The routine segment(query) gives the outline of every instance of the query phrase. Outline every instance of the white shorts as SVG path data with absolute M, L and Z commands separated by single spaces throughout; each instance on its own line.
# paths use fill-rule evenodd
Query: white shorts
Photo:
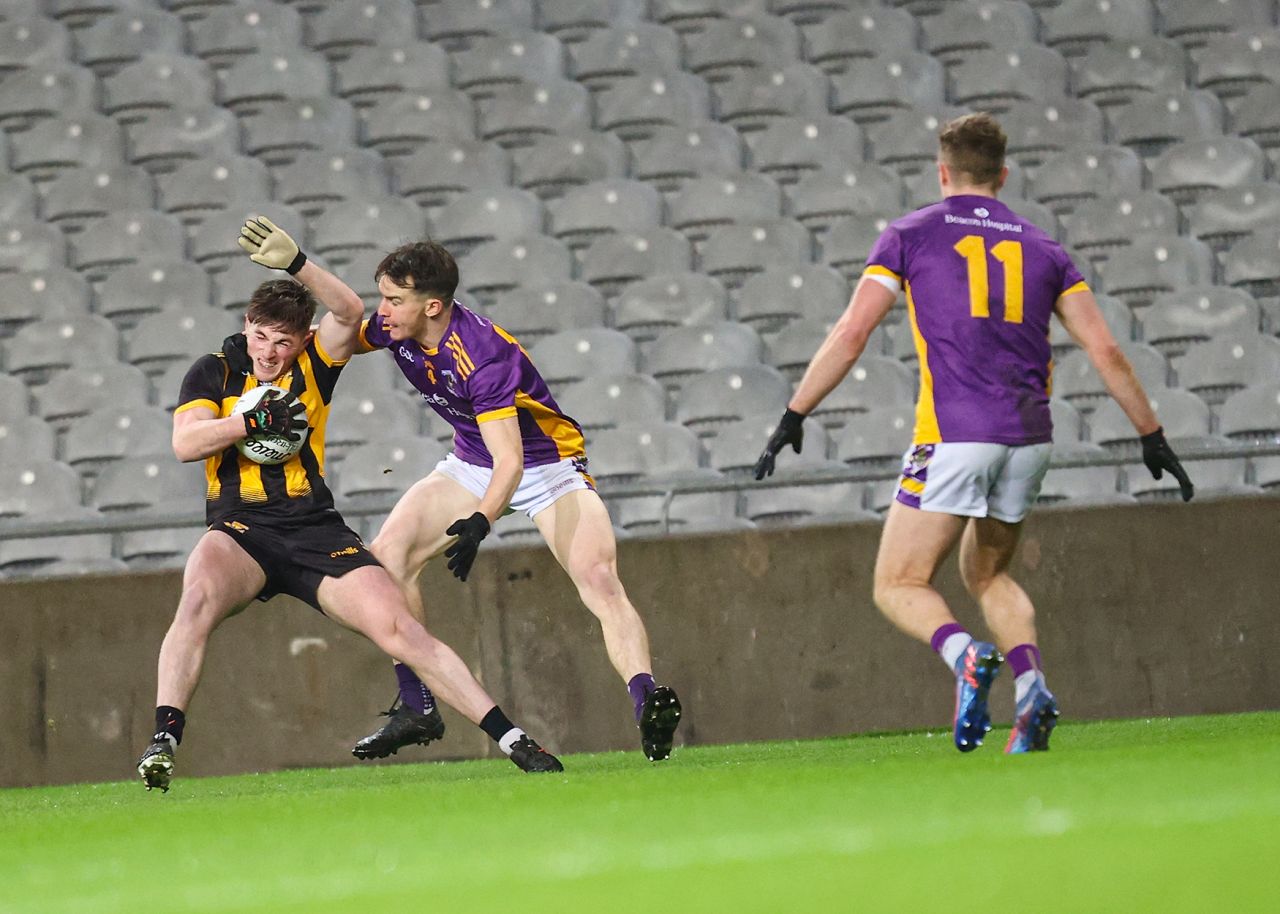
M 1017 446 L 974 442 L 945 442 L 936 444 L 914 445 L 904 454 L 904 467 L 896 497 L 897 501 L 922 510 L 971 517 L 992 517 L 1012 524 L 1023 520 L 1036 500 L 1049 465 L 1052 444 L 1048 443 Z
M 586 471 L 586 457 L 565 459 L 553 464 L 524 468 L 522 478 L 509 506 L 510 511 L 524 511 L 531 518 L 569 492 L 581 490 L 595 490 L 594 482 Z M 451 452 L 435 466 L 435 470 L 457 482 L 479 499 L 484 497 L 492 477 L 493 469 L 464 462 Z

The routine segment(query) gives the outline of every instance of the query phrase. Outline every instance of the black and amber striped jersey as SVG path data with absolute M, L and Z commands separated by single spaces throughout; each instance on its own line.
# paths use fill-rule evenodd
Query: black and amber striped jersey
M 261 465 L 242 456 L 234 445 L 206 459 L 207 501 L 206 518 L 211 525 L 233 514 L 251 513 L 264 518 L 295 521 L 333 508 L 333 498 L 324 480 L 325 427 L 336 382 L 345 363 L 330 359 L 313 336 L 290 371 L 272 383 L 289 391 L 304 404 L 310 430 L 299 453 L 280 465 Z M 238 399 L 259 385 L 257 378 L 229 371 L 222 352 L 201 356 L 189 370 L 182 383 L 177 413 L 198 407 L 210 408 L 218 419 L 231 415 Z

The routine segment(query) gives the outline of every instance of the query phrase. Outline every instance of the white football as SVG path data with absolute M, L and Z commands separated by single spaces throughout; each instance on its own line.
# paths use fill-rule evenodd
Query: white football
M 236 441 L 236 447 L 243 456 L 259 464 L 272 465 L 283 463 L 298 453 L 305 442 L 310 429 L 306 427 L 297 441 L 291 441 L 287 437 L 274 433 L 264 432 Z M 292 403 L 299 401 L 288 391 L 273 385 L 260 385 L 238 399 L 232 411 L 233 415 L 242 414 L 258 406 L 264 398 L 283 398 Z

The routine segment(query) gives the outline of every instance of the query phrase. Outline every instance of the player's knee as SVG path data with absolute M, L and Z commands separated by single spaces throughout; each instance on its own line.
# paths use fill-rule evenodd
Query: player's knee
M 578 569 L 576 576 L 579 588 L 591 596 L 608 600 L 623 595 L 623 589 L 616 570 L 616 564 L 610 560 L 598 559 L 583 563 Z

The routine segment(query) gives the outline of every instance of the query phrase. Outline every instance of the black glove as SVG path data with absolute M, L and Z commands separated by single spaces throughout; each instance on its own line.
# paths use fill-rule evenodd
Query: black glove
M 1162 428 L 1140 437 L 1143 454 L 1143 462 L 1156 480 L 1161 480 L 1164 470 L 1168 470 L 1177 480 L 1181 489 L 1181 495 L 1184 502 L 1190 501 L 1194 494 L 1194 487 L 1178 458 L 1167 441 Z
M 805 416 L 788 408 L 785 412 L 767 443 L 754 468 L 755 479 L 760 480 L 773 473 L 776 456 L 787 444 L 791 445 L 796 453 L 800 453 L 802 448 L 803 434 L 802 424 Z
M 228 367 L 232 374 L 248 375 L 252 373 L 252 362 L 247 351 L 247 337 L 242 331 L 229 336 L 223 341 L 222 350 Z
M 447 528 L 446 535 L 459 537 L 456 541 L 444 551 L 448 561 L 448 568 L 456 577 L 465 582 L 477 554 L 480 543 L 489 534 L 491 527 L 487 518 L 482 512 L 477 512 L 465 519 L 459 519 Z
M 280 435 L 292 441 L 301 440 L 303 430 L 307 427 L 304 405 L 294 397 L 267 394 L 254 409 L 247 411 L 243 414 L 247 436 L 252 436 L 261 433 L 272 433 Z

